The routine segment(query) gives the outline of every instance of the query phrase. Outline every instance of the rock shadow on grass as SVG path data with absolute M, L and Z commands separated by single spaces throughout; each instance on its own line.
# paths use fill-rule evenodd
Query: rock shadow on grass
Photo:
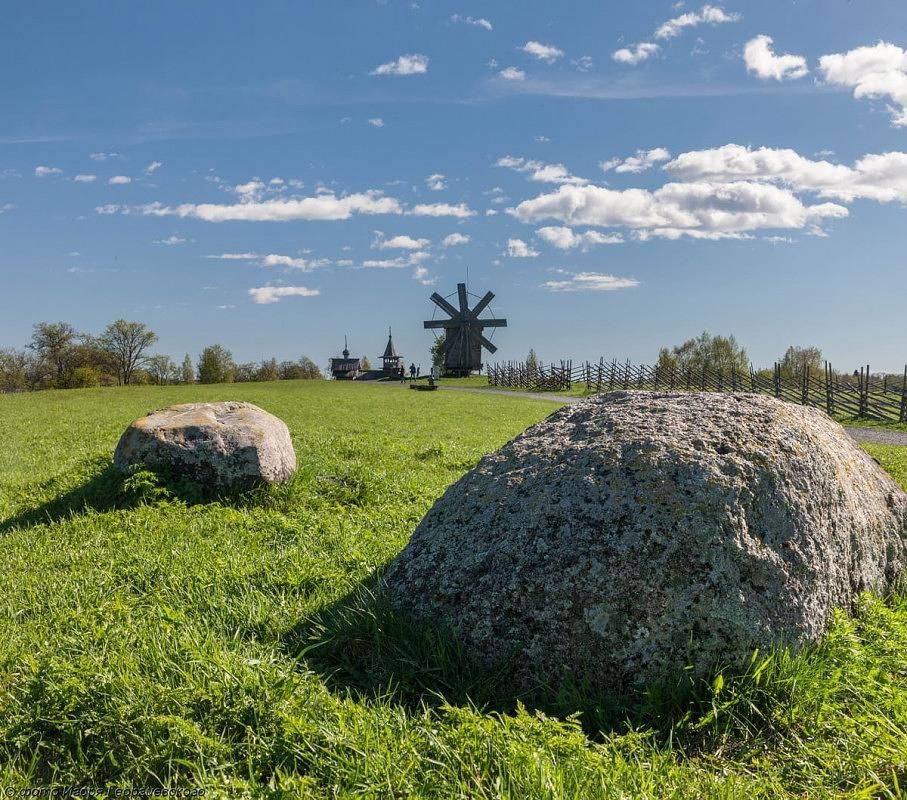
M 275 486 L 252 484 L 236 490 L 216 490 L 204 484 L 162 469 L 135 468 L 125 473 L 105 459 L 95 464 L 94 474 L 82 483 L 32 508 L 23 510 L 11 517 L 0 521 L 0 536 L 17 529 L 60 522 L 89 511 L 102 513 L 135 508 L 142 505 L 176 501 L 191 505 L 216 502 L 237 507 L 270 504 L 287 498 L 291 490 L 289 484 Z M 53 478 L 40 488 L 47 492 L 52 491 L 54 485 L 60 482 L 60 478 Z
M 395 609 L 388 600 L 380 575 L 383 569 L 337 601 L 300 622 L 283 637 L 282 649 L 321 677 L 330 690 L 366 702 L 392 702 L 413 711 L 426 707 L 465 706 L 488 712 L 511 714 L 521 707 L 561 718 L 577 716 L 586 733 L 594 738 L 646 727 L 668 733 L 681 719 L 710 702 L 709 684 L 695 683 L 684 670 L 644 689 L 630 687 L 601 689 L 578 677 L 565 674 L 557 685 L 541 684 L 529 690 L 518 690 L 512 678 L 517 658 L 507 659 L 490 668 L 471 658 L 451 630 L 415 619 Z

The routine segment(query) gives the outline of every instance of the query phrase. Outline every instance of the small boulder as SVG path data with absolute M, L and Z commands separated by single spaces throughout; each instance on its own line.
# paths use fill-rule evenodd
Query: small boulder
M 390 602 L 401 614 L 451 630 L 468 653 L 484 664 L 512 663 L 516 685 L 529 689 L 571 674 L 606 689 L 650 683 L 692 665 L 692 674 L 703 678 L 718 665 L 743 666 L 754 648 L 800 644 L 821 637 L 835 608 L 848 609 L 862 591 L 884 592 L 907 563 L 907 496 L 838 424 L 817 409 L 788 404 L 770 397 L 743 394 L 614 392 L 562 409 L 485 458 L 435 504 L 384 576 Z
M 139 464 L 152 469 L 165 468 L 175 474 L 217 489 L 243 488 L 258 483 L 281 483 L 290 479 L 296 470 L 296 458 L 287 426 L 283 421 L 253 404 L 241 402 L 183 404 L 161 409 L 131 423 L 120 439 L 114 454 L 114 465 L 124 471 Z

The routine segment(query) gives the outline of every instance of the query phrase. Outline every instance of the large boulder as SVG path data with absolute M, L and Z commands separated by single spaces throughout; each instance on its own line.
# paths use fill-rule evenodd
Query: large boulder
M 798 644 L 820 638 L 835 608 L 847 609 L 862 591 L 884 592 L 905 565 L 907 495 L 822 411 L 750 394 L 612 392 L 561 410 L 485 458 L 437 502 L 384 576 L 390 601 L 401 614 L 445 628 L 456 636 L 468 653 L 487 665 L 511 663 L 516 684 L 524 688 L 555 683 L 568 672 L 604 689 L 651 683 L 691 665 L 693 675 L 704 677 L 716 666 L 742 666 L 754 648 Z
M 283 421 L 253 404 L 241 402 L 183 404 L 161 409 L 131 423 L 120 439 L 114 454 L 114 466 L 124 470 L 140 465 L 154 469 L 163 469 L 216 489 L 242 488 L 259 483 L 279 483 L 287 481 L 296 471 L 296 458 L 287 426 Z

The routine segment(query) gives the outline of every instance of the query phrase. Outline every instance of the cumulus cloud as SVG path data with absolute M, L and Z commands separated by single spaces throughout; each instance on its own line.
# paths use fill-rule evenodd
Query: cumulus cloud
M 380 249 L 398 249 L 421 250 L 430 245 L 430 240 L 423 238 L 416 239 L 407 235 L 398 235 L 388 239 L 380 239 L 372 245 Z
M 43 165 L 35 166 L 34 173 L 36 177 L 45 177 L 60 174 L 64 171 L 56 167 L 50 167 Z
M 824 79 L 831 84 L 852 88 L 855 99 L 870 98 L 888 98 L 893 104 L 889 109 L 894 127 L 907 127 L 907 51 L 893 44 L 881 41 L 875 45 L 859 47 L 848 52 L 821 56 L 819 63 Z
M 166 206 L 159 203 L 153 203 L 138 207 L 137 212 L 145 216 L 193 218 L 208 222 L 245 221 L 280 222 L 306 220 L 332 221 L 349 219 L 355 214 L 377 215 L 382 214 L 402 214 L 402 208 L 398 200 L 383 196 L 380 192 L 371 191 L 341 196 L 328 192 L 305 198 L 241 202 L 234 204 L 218 204 L 214 203 L 194 204 L 188 203 L 175 206 Z
M 740 15 L 735 13 L 728 13 L 720 7 L 709 5 L 704 5 L 699 12 L 687 12 L 664 23 L 656 30 L 655 37 L 659 39 L 670 39 L 678 36 L 687 28 L 696 27 L 703 24 L 716 25 L 734 22 L 740 20 Z
M 366 268 L 393 269 L 411 267 L 417 267 L 423 262 L 430 258 L 430 253 L 423 251 L 416 251 L 390 259 L 370 259 L 362 262 L 362 266 Z
M 585 251 L 596 245 L 620 244 L 625 241 L 620 234 L 605 234 L 598 231 L 588 231 L 581 233 L 576 233 L 568 227 L 556 226 L 550 226 L 537 229 L 535 234 L 540 238 L 558 249 L 565 250 L 580 248 Z
M 514 66 L 510 66 L 503 69 L 499 72 L 499 76 L 505 80 L 514 81 L 520 81 L 525 80 L 526 75 L 524 71 Z
M 464 203 L 455 204 L 439 203 L 433 204 L 418 204 L 405 213 L 414 216 L 445 217 L 466 218 L 474 216 L 476 212 L 471 209 Z
M 425 181 L 427 188 L 433 191 L 441 191 L 447 188 L 445 180 L 445 175 L 439 173 L 435 173 L 427 177 Z
M 86 183 L 91 183 L 96 181 L 97 176 L 93 174 L 76 174 L 73 179 L 75 182 Z
M 375 118 L 369 118 L 368 121 L 369 124 L 374 127 L 380 128 L 384 127 L 384 123 L 383 118 L 377 117 Z
M 104 204 L 106 205 L 97 206 L 95 210 L 100 215 L 113 215 L 121 212 L 122 210 L 125 214 L 126 209 L 116 204 Z
M 381 76 L 385 75 L 406 76 L 426 73 L 428 68 L 429 59 L 425 55 L 419 54 L 409 54 L 398 57 L 395 61 L 386 62 L 380 65 L 370 72 L 371 75 Z
M 618 158 L 603 162 L 600 165 L 603 171 L 613 170 L 618 173 L 638 173 L 649 169 L 658 163 L 671 160 L 671 153 L 665 148 L 660 147 L 647 150 L 637 150 L 635 155 L 622 160 Z
M 282 298 L 294 296 L 307 297 L 311 297 L 318 296 L 321 292 L 317 289 L 312 289 L 302 286 L 267 286 L 263 287 L 249 288 L 248 293 L 253 303 L 260 304 L 270 304 L 278 302 Z
M 131 183 L 132 181 L 131 177 L 122 175 L 112 176 L 108 181 L 108 184 L 113 185 L 125 185 Z
M 766 35 L 759 35 L 745 43 L 743 56 L 747 71 L 764 80 L 773 79 L 778 81 L 798 79 L 807 75 L 809 71 L 806 60 L 803 56 L 789 54 L 777 55 L 772 50 L 773 39 Z
M 673 177 L 686 180 L 732 181 L 739 180 L 775 182 L 799 191 L 814 192 L 821 197 L 849 202 L 858 199 L 869 199 L 881 202 L 907 202 L 907 153 L 897 152 L 864 155 L 851 166 L 806 158 L 791 149 L 762 148 L 754 149 L 736 144 L 729 144 L 718 148 L 687 152 L 665 165 L 664 169 Z
M 442 247 L 447 248 L 449 247 L 467 244 L 471 241 L 471 237 L 467 235 L 455 232 L 448 235 L 441 241 Z
M 797 229 L 820 223 L 825 218 L 846 217 L 849 212 L 845 207 L 830 203 L 806 205 L 788 189 L 765 183 L 746 181 L 736 181 L 729 183 L 698 182 L 688 183 L 668 183 L 656 190 L 629 189 L 620 191 L 598 186 L 561 186 L 554 192 L 524 201 L 508 212 L 521 221 L 530 224 L 551 218 L 566 225 L 584 225 L 600 227 L 624 227 L 633 229 L 640 238 L 657 237 L 675 239 L 684 236 L 707 239 L 740 238 L 750 231 L 761 229 Z
M 520 157 L 508 156 L 500 157 L 495 163 L 495 166 L 511 169 L 518 172 L 528 174 L 530 180 L 537 182 L 564 184 L 575 184 L 580 185 L 589 182 L 585 179 L 572 175 L 563 164 L 548 164 L 535 160 L 530 160 Z
M 163 166 L 162 162 L 158 161 L 153 161 L 145 167 L 145 173 L 149 175 L 155 172 Z
M 427 286 L 434 285 L 437 279 L 431 275 L 428 269 L 422 266 L 417 266 L 413 272 L 413 278 L 418 281 L 422 285 Z
M 529 258 L 536 257 L 540 255 L 538 251 L 532 248 L 524 241 L 520 239 L 512 238 L 507 240 L 506 255 L 512 258 Z
M 152 243 L 169 246 L 173 246 L 182 244 L 186 243 L 187 239 L 176 235 L 172 235 L 164 239 L 160 240 L 156 240 Z
M 582 272 L 580 273 L 563 273 L 570 276 L 564 279 L 547 281 L 540 285 L 549 291 L 562 292 L 597 291 L 613 291 L 621 289 L 632 288 L 639 286 L 639 280 L 592 272 Z
M 488 31 L 492 31 L 493 29 L 492 23 L 488 20 L 484 18 L 478 18 L 470 16 L 463 16 L 459 14 L 453 14 L 450 18 L 452 22 L 459 23 L 463 23 L 482 28 Z
M 245 252 L 241 253 L 224 253 L 217 255 L 209 255 L 205 257 L 210 259 L 253 262 L 264 267 L 282 267 L 307 272 L 326 266 L 331 263 L 328 259 L 308 260 L 303 258 L 280 254 L 263 254 L 252 252 Z
M 646 60 L 660 50 L 659 45 L 649 42 L 642 42 L 627 48 L 622 48 L 617 50 L 612 53 L 612 59 L 619 63 L 634 65 Z
M 520 49 L 524 52 L 539 60 L 543 61 L 547 63 L 552 63 L 556 60 L 564 56 L 564 52 L 560 49 L 552 45 L 548 45 L 534 40 L 529 40 Z

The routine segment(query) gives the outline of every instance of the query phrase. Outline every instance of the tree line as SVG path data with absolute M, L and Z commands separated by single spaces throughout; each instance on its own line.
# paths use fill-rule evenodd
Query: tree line
M 32 391 L 55 388 L 85 388 L 114 385 L 202 383 L 220 383 L 323 378 L 321 369 L 305 355 L 297 361 L 278 361 L 274 358 L 255 363 L 236 363 L 230 351 L 218 343 L 205 347 L 194 363 L 189 353 L 178 365 L 169 355 L 151 352 L 159 337 L 144 323 L 120 319 L 111 323 L 98 335 L 79 332 L 68 322 L 41 322 L 34 326 L 31 339 L 25 347 L 0 349 L 0 392 Z

